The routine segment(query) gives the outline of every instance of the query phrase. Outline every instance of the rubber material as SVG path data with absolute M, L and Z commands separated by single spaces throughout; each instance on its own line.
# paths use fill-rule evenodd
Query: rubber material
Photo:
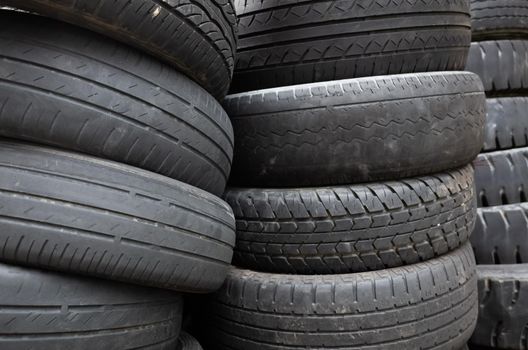
M 466 68 L 467 70 L 478 74 L 481 78 L 488 96 L 499 96 L 526 95 L 528 92 L 528 40 L 498 40 L 494 41 L 484 41 L 471 43 L 468 60 Z
M 528 201 L 525 193 L 528 189 L 528 147 L 480 154 L 474 162 L 475 173 L 475 177 L 478 199 L 478 207 L 484 207 L 518 203 Z
M 471 237 L 472 242 L 476 258 L 477 264 L 505 264 L 528 263 L 528 203 L 523 203 L 485 208 L 479 208 L 475 229 Z
M 526 349 L 528 316 L 528 264 L 518 264 L 514 265 L 478 265 L 479 311 L 479 316 L 476 329 L 471 339 L 472 344 L 492 347 L 498 349 Z
M 476 75 L 466 72 L 439 72 L 375 77 L 301 85 L 257 91 L 228 96 L 223 103 L 232 120 L 237 144 L 230 183 L 236 186 L 253 187 L 322 186 L 395 179 L 433 173 L 466 165 L 473 160 L 482 148 L 485 119 L 485 97 L 480 80 Z
M 195 338 L 189 334 L 183 331 L 180 335 L 176 348 L 176 350 L 204 350 Z
M 231 92 L 238 92 L 273 87 L 367 76 L 431 71 L 460 70 L 464 68 L 471 39 L 469 0 L 383 1 L 368 0 L 364 1 L 334 0 L 319 1 L 303 0 L 235 0 L 235 7 L 239 20 L 239 37 L 236 68 Z
M 217 101 L 200 87 L 173 69 L 133 49 L 82 29 L 33 15 L 0 10 L 0 111 L 1 135 L 66 148 L 133 165 L 169 176 L 219 195 L 223 193 L 231 165 L 233 148 L 233 131 L 228 116 Z
M 0 5 L 6 5 L 37 13 L 89 29 L 138 48 L 167 62 L 200 84 L 218 98 L 224 97 L 229 87 L 234 65 L 234 55 L 236 48 L 236 18 L 231 0 L 181 0 L 175 1 L 155 0 L 0 0 Z
M 2 307 L 0 311 L 0 320 L 2 327 L 0 334 L 0 349 L 5 350 L 55 350 L 128 349 L 170 350 L 175 348 L 181 325 L 181 316 L 183 308 L 183 298 L 175 293 L 105 281 L 0 264 L 0 296 L 2 300 Z
M 0 260 L 14 263 L 82 274 L 157 287 L 190 292 L 211 292 L 221 287 L 231 261 L 235 239 L 233 214 L 228 205 L 217 197 L 178 181 L 117 163 L 41 147 L 1 141 L 0 149 Z
M 237 269 L 232 269 L 224 286 L 216 295 L 204 327 L 209 327 L 206 339 L 214 345 L 211 349 L 247 350 L 252 349 L 267 350 L 308 348 L 312 350 L 335 349 L 459 349 L 467 342 L 473 331 L 477 316 L 477 283 L 474 258 L 470 245 L 466 243 L 464 247 L 434 260 L 404 267 L 361 274 L 308 276 L 269 274 Z
M 487 100 L 487 115 L 484 150 L 487 151 L 506 149 L 528 146 L 528 97 L 505 97 L 503 98 L 492 98 Z
M 461 169 L 429 176 L 398 181 L 341 187 L 276 189 L 230 189 L 226 194 L 226 201 L 232 206 L 237 222 L 237 243 L 233 262 L 238 266 L 260 271 L 286 273 L 313 274 L 344 273 L 380 269 L 410 264 L 429 259 L 455 249 L 467 241 L 473 229 L 476 215 L 476 199 L 472 166 L 467 166 Z
M 471 0 L 472 39 L 474 41 L 496 38 L 506 38 L 523 37 L 528 38 L 528 4 L 526 0 Z

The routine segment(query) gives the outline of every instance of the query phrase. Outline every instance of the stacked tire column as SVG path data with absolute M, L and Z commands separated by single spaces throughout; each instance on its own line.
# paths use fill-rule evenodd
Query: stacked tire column
M 480 308 L 479 319 L 472 344 L 501 349 L 525 349 L 528 345 L 528 294 L 528 205 L 526 195 L 528 186 L 528 2 L 523 0 L 509 1 L 472 0 L 473 39 L 467 68 L 481 76 L 486 90 L 488 110 L 484 148 L 474 163 L 479 204 L 477 223 L 472 238 L 478 267 Z
M 476 201 L 473 170 L 469 164 L 481 149 L 485 114 L 485 97 L 480 79 L 473 73 L 448 70 L 462 70 L 470 44 L 469 2 L 461 1 L 245 1 L 235 2 L 239 23 L 239 53 L 233 88 L 238 93 L 227 97 L 223 103 L 233 123 L 236 143 L 231 185 L 224 197 L 234 210 L 237 230 L 234 265 L 224 285 L 210 301 L 203 319 L 204 340 L 211 349 L 430 349 L 461 349 L 468 342 L 477 319 L 477 283 L 474 256 L 468 241 L 475 223 Z
M 233 132 L 229 118 L 217 100 L 226 94 L 234 65 L 235 35 L 235 15 L 230 1 L 189 0 L 172 4 L 152 0 L 122 1 L 5 1 L 0 5 L 27 11 L 1 10 L 0 15 L 0 259 L 0 295 L 2 299 L 0 349 L 163 349 L 196 350 L 202 347 L 189 335 L 182 331 L 183 293 L 209 293 L 218 289 L 224 281 L 232 258 L 235 236 L 233 211 L 218 197 L 223 194 L 230 171 L 233 151 Z

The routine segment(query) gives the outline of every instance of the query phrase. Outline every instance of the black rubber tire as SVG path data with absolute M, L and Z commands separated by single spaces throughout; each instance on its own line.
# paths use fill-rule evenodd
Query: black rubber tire
M 523 203 L 485 208 L 479 208 L 474 232 L 471 237 L 477 263 L 480 264 L 509 264 L 528 263 L 528 203 Z
M 528 316 L 528 264 L 518 264 L 514 265 L 478 265 L 479 315 L 476 329 L 471 339 L 472 344 L 492 347 L 496 349 L 526 349 Z
M 237 241 L 234 258 L 234 264 L 241 267 L 268 272 L 307 274 L 345 273 L 381 269 L 415 263 L 432 258 L 459 247 L 467 241 L 474 227 L 476 212 L 476 200 L 472 166 L 467 166 L 459 170 L 414 179 L 340 187 L 284 189 L 230 189 L 226 194 L 226 201 L 232 206 L 237 222 Z
M 180 335 L 176 348 L 176 350 L 203 350 L 203 349 L 199 343 L 194 337 L 187 333 L 183 331 Z
M 382 2 L 371 0 L 361 1 L 261 0 L 235 0 L 235 9 L 239 18 L 239 36 L 236 67 L 231 91 L 236 92 L 281 86 L 368 76 L 431 71 L 460 70 L 464 68 L 471 39 L 469 0 L 426 0 L 418 2 L 392 1 Z
M 475 170 L 475 179 L 477 191 L 478 207 L 485 207 L 512 204 L 528 201 L 526 194 L 528 190 L 528 147 L 486 153 L 481 153 L 473 163 Z
M 506 38 L 511 39 L 517 37 L 528 37 L 528 2 L 525 0 L 471 0 L 472 41 L 476 41 L 489 39 Z
M 231 210 L 225 202 L 210 194 L 172 179 L 121 164 L 46 148 L 1 141 L 0 146 L 0 227 L 0 260 L 12 263 L 77 273 L 138 284 L 189 292 L 210 292 L 219 288 L 224 281 L 231 259 L 235 241 L 234 218 Z
M 496 41 L 487 41 L 475 42 L 471 44 L 466 70 L 479 74 L 481 78 L 488 96 L 508 96 L 528 93 L 528 40 L 498 40 Z
M 181 325 L 183 301 L 179 294 L 159 290 L 94 279 L 80 277 L 0 264 L 0 296 L 2 300 L 0 319 L 2 326 L 0 338 L 0 349 L 5 350 L 57 350 L 130 349 L 171 350 L 175 348 Z
M 219 103 L 199 86 L 171 68 L 142 53 L 94 33 L 42 17 L 10 11 L 0 11 L 0 45 L 2 49 L 0 61 L 0 135 L 66 148 L 133 165 L 171 177 L 219 195 L 223 193 L 229 175 L 233 153 L 233 132 L 229 118 Z
M 434 173 L 468 164 L 481 151 L 484 134 L 485 114 L 485 97 L 479 77 L 469 72 L 438 72 L 374 77 L 301 85 L 257 91 L 228 96 L 224 104 L 232 120 L 237 144 L 230 183 L 234 185 L 248 187 L 323 186 L 396 179 Z
M 502 98 L 492 98 L 487 100 L 487 115 L 484 150 L 489 151 L 528 146 L 528 97 L 506 97 Z
M 436 259 L 405 267 L 366 273 L 343 275 L 317 275 L 313 276 L 269 274 L 237 269 L 232 269 L 224 286 L 215 296 L 209 307 L 204 326 L 208 330 L 204 342 L 215 344 L 210 349 L 249 350 L 268 350 L 308 348 L 312 350 L 337 349 L 459 349 L 470 339 L 477 317 L 477 279 L 473 254 L 469 243 L 462 248 Z
M 197 82 L 217 98 L 222 98 L 228 91 L 234 67 L 234 55 L 236 48 L 236 18 L 231 0 L 180 0 L 176 1 L 154 0 L 0 0 L 0 4 L 33 12 L 89 29 L 145 51 L 165 61 Z

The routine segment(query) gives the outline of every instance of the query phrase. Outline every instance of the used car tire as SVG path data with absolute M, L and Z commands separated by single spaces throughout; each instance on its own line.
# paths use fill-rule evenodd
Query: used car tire
M 233 148 L 233 133 L 229 118 L 218 102 L 203 89 L 175 70 L 136 50 L 86 30 L 38 16 L 10 11 L 0 11 L 0 44 L 2 48 L 0 66 L 0 135 L 82 152 L 151 170 L 201 188 L 217 195 L 222 195 L 230 171 Z
M 234 210 L 237 226 L 237 242 L 233 261 L 235 265 L 260 271 L 283 273 L 312 274 L 346 273 L 381 269 L 415 263 L 439 256 L 457 248 L 467 241 L 474 227 L 476 212 L 476 200 L 472 166 L 467 166 L 460 169 L 423 177 L 394 181 L 337 187 L 276 189 L 254 189 L 232 188 L 227 191 L 225 198 Z
M 0 321 L 2 325 L 0 344 L 1 350 L 66 350 L 77 349 L 81 350 L 102 349 L 148 349 L 167 350 L 174 349 L 180 332 L 183 306 L 182 297 L 176 293 L 106 281 L 13 266 L 0 263 L 0 296 L 2 300 L 2 307 L 0 311 Z
M 471 0 L 472 41 L 476 41 L 494 38 L 501 38 L 528 37 L 528 2 L 525 0 Z
M 232 120 L 237 144 L 230 183 L 234 186 L 252 187 L 323 186 L 396 179 L 434 173 L 463 166 L 472 161 L 482 148 L 485 120 L 485 97 L 479 77 L 470 72 L 435 72 L 372 77 L 292 86 L 231 95 L 226 98 L 224 105 Z
M 180 335 L 176 348 L 176 350 L 203 350 L 203 349 L 199 343 L 194 337 L 189 334 L 183 331 Z
M 460 70 L 464 68 L 471 39 L 471 26 L 469 14 L 469 0 L 424 0 L 419 2 L 391 1 L 366 1 L 330 0 L 314 2 L 310 0 L 235 0 L 235 9 L 239 19 L 238 29 L 239 36 L 236 67 L 231 92 L 238 92 L 273 87 L 367 76 L 432 71 Z
M 0 0 L 0 4 L 37 13 L 89 29 L 138 48 L 167 62 L 197 82 L 218 98 L 224 97 L 229 87 L 234 65 L 234 55 L 236 48 L 236 18 L 231 0 L 181 0 L 177 1 L 137 0 Z
M 235 350 L 307 348 L 318 350 L 332 348 L 393 349 L 459 349 L 468 341 L 473 331 L 477 317 L 477 285 L 476 267 L 471 247 L 468 243 L 461 248 L 441 257 L 409 266 L 373 272 L 343 275 L 317 275 L 313 276 L 270 274 L 232 268 L 223 287 L 216 293 L 204 321 L 208 331 L 204 338 L 216 349 L 226 349 Z
M 525 147 L 479 154 L 473 163 L 475 171 L 475 179 L 477 191 L 478 206 L 483 207 L 512 204 L 524 202 L 528 201 L 525 189 L 528 189 L 528 147 Z
M 493 98 L 487 99 L 487 114 L 484 150 L 489 151 L 507 149 L 528 146 L 528 97 L 502 97 L 500 98 Z
M 485 90 L 489 96 L 501 96 L 515 94 L 526 94 L 528 91 L 528 40 L 491 40 L 472 43 L 470 50 L 466 69 L 479 75 L 484 85 Z
M 526 324 L 528 324 L 528 264 L 517 264 L 513 265 L 478 265 L 479 315 L 476 329 L 471 339 L 471 344 L 499 349 L 514 349 L 521 350 L 526 348 Z
M 0 260 L 7 262 L 86 275 L 187 292 L 212 292 L 221 286 L 227 273 L 235 241 L 234 218 L 231 210 L 225 202 L 206 192 L 169 178 L 121 164 L 68 152 L 30 145 L 0 141 L 0 240 L 2 247 Z

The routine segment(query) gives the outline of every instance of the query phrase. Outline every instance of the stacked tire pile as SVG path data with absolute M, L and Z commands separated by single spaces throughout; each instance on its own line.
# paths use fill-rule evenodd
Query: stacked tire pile
M 480 307 L 478 324 L 471 342 L 476 345 L 502 349 L 527 349 L 528 343 L 528 212 L 526 193 L 528 185 L 528 2 L 524 0 L 472 0 L 473 39 L 467 68 L 481 76 L 486 90 L 488 109 L 484 148 L 474 163 L 479 206 L 476 227 L 472 239 L 478 265 Z
M 225 198 L 235 212 L 237 236 L 233 265 L 222 288 L 209 301 L 202 318 L 203 342 L 210 349 L 251 350 L 305 349 L 459 349 L 466 346 L 477 320 L 477 280 L 474 254 L 468 241 L 476 219 L 476 197 L 473 168 L 469 164 L 482 148 L 486 107 L 482 83 L 477 75 L 463 71 L 471 39 L 469 1 L 460 0 L 384 1 L 317 1 L 235 0 L 239 38 L 233 93 L 223 103 L 233 123 L 236 143 L 232 178 Z
M 232 211 L 218 196 L 223 194 L 232 163 L 233 131 L 228 116 L 215 98 L 222 98 L 227 91 L 234 63 L 236 21 L 233 7 L 228 0 L 186 0 L 175 2 L 114 0 L 86 1 L 40 0 L 0 2 L 11 10 L 0 10 L 0 137 L 0 218 L 0 298 L 0 349 L 201 349 L 193 338 L 181 332 L 183 302 L 180 292 L 205 293 L 216 291 L 224 281 L 232 257 L 235 240 L 235 223 Z

